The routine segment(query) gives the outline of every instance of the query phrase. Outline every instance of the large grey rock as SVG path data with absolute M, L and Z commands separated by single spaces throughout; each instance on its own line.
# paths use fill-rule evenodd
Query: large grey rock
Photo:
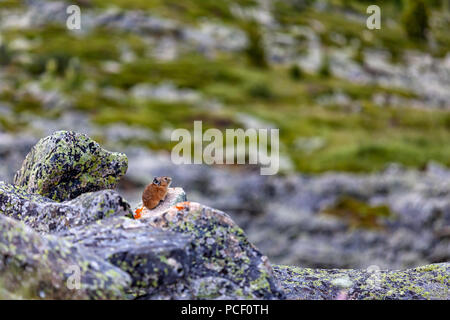
M 181 188 L 171 189 L 165 202 L 153 210 L 146 212 L 141 220 L 133 220 L 128 205 L 118 194 L 111 190 L 84 193 L 71 200 L 58 202 L 31 192 L 44 191 L 60 200 L 86 190 L 79 183 L 80 177 L 91 178 L 90 167 L 84 167 L 73 176 L 73 162 L 82 159 L 92 159 L 106 166 L 111 163 L 111 155 L 105 152 L 93 156 L 92 146 L 96 144 L 87 137 L 75 133 L 59 132 L 39 142 L 28 156 L 16 178 L 19 185 L 0 184 L 0 213 L 22 220 L 37 231 L 55 233 L 95 254 L 99 258 L 114 264 L 131 276 L 131 292 L 137 297 L 145 299 L 178 298 L 270 298 L 282 298 L 283 294 L 273 277 L 269 261 L 247 239 L 242 230 L 224 213 L 196 204 L 184 202 L 186 195 Z M 64 176 L 66 185 L 51 185 L 57 180 L 50 177 Z
M 162 214 L 166 212 L 173 206 L 179 203 L 187 201 L 187 197 L 185 192 L 182 188 L 179 187 L 175 188 L 169 188 L 166 196 L 163 202 L 159 204 L 154 208 L 150 210 L 143 206 L 142 201 L 136 206 L 134 212 L 139 212 L 139 218 L 144 218 Z
M 59 131 L 40 140 L 32 149 L 24 161 L 21 168 L 17 173 L 14 179 L 14 184 L 25 188 L 28 193 L 35 193 L 57 201 L 70 200 L 84 193 L 106 189 L 111 189 L 115 188 L 119 180 L 126 172 L 128 165 L 127 157 L 123 154 L 110 152 L 101 148 L 98 143 L 83 134 L 67 131 Z
M 326 269 L 318 269 L 302 268 L 289 266 L 275 265 L 274 270 L 276 276 L 281 282 L 288 299 L 316 299 L 320 300 L 329 299 L 351 300 L 375 299 L 379 300 L 392 299 L 403 299 L 407 300 L 416 299 L 441 299 L 446 300 L 450 299 L 450 263 L 441 263 L 405 270 L 389 271 L 373 269 L 364 270 Z
M 268 299 L 283 298 L 283 293 L 273 277 L 269 262 L 246 238 L 242 230 L 224 213 L 193 203 L 183 203 L 162 212 L 153 212 L 152 216 L 147 215 L 138 221 L 125 217 L 112 217 L 87 225 L 74 228 L 59 234 L 71 242 L 86 246 L 98 255 L 127 272 L 132 278 L 132 291 L 137 299 L 229 299 L 264 298 Z
M 225 213 L 193 202 L 186 202 L 178 204 L 167 211 L 151 216 L 147 216 L 141 220 L 155 227 L 188 235 L 192 237 L 192 249 L 194 253 L 194 265 L 190 270 L 188 278 L 191 294 L 187 296 L 179 287 L 165 288 L 174 296 L 178 298 L 233 298 L 274 299 L 283 298 L 284 294 L 274 277 L 271 266 L 267 258 L 252 244 L 248 240 L 242 229 L 234 223 L 232 219 Z M 149 291 L 148 298 L 161 298 L 158 292 Z
M 10 218 L 0 215 L 0 299 L 112 299 L 127 298 L 126 292 L 130 283 L 130 276 L 99 257 L 86 248 L 72 244 L 68 241 L 51 236 L 41 236 L 22 223 Z M 77 287 L 77 276 L 79 276 L 79 287 Z
M 448 264 L 436 265 L 402 271 L 380 271 L 375 274 L 359 270 L 318 270 L 278 266 L 273 270 L 267 258 L 252 244 L 239 226 L 225 213 L 194 202 L 187 202 L 182 188 L 171 188 L 165 202 L 153 210 L 144 211 L 139 220 L 132 219 L 132 213 L 126 201 L 112 189 L 86 193 L 78 181 L 83 174 L 90 175 L 88 168 L 72 176 L 69 162 L 64 169 L 53 169 L 60 162 L 49 159 L 35 158 L 34 154 L 52 154 L 71 162 L 73 153 L 64 158 L 63 151 L 51 150 L 45 153 L 42 146 L 56 144 L 66 151 L 74 149 L 79 158 L 92 159 L 92 149 L 84 147 L 86 141 L 94 142 L 85 136 L 72 141 L 72 148 L 51 139 L 61 134 L 63 139 L 80 134 L 61 132 L 49 138 L 52 143 L 39 143 L 30 154 L 18 176 L 27 181 L 25 186 L 15 186 L 0 182 L 0 236 L 0 291 L 1 297 L 75 298 L 206 299 L 272 299 L 295 298 L 321 299 L 448 298 Z M 331 204 L 339 195 L 350 194 L 360 199 L 376 195 L 380 197 L 390 188 L 398 187 L 389 180 L 378 182 L 372 188 L 370 182 L 360 179 L 367 187 L 362 190 L 353 185 L 355 178 L 349 176 L 319 179 L 300 185 L 296 183 L 308 181 L 299 177 L 284 180 L 276 178 L 269 179 L 253 175 L 240 179 L 237 175 L 231 184 L 224 183 L 230 176 L 214 171 L 196 178 L 203 192 L 215 194 L 226 205 L 242 205 L 244 211 L 263 211 L 249 226 L 265 226 L 260 230 L 274 232 L 272 237 L 265 234 L 265 241 L 272 246 L 272 250 L 283 250 L 290 244 L 285 238 L 300 229 L 303 233 L 314 233 L 318 230 L 326 231 L 314 239 L 296 238 L 291 245 L 301 249 L 307 259 L 316 259 L 315 251 L 327 257 L 330 262 L 338 264 L 341 259 L 352 261 L 354 248 L 369 253 L 361 258 L 376 264 L 376 260 L 370 260 L 371 254 L 392 254 L 378 245 L 380 234 L 375 230 L 353 230 L 350 234 L 345 222 L 314 213 L 325 204 Z M 445 257 L 448 247 L 445 243 L 447 214 L 447 201 L 438 201 L 448 186 L 444 183 L 420 190 L 442 212 L 416 216 L 421 224 L 433 221 L 432 228 L 445 240 L 440 242 L 440 257 Z M 23 173 L 33 171 L 38 177 L 52 171 L 65 176 L 64 190 L 44 179 L 51 194 L 71 196 L 80 192 L 79 196 L 70 200 L 59 202 L 31 192 L 28 185 L 30 177 Z M 419 232 L 418 223 L 402 212 L 400 228 L 398 222 L 384 224 L 396 232 L 394 237 L 386 240 L 406 248 L 412 243 L 411 232 Z M 82 288 L 74 293 L 65 283 L 73 266 L 81 268 Z M 334 252 L 333 247 L 324 243 L 329 240 L 328 232 L 345 233 L 345 238 L 336 237 L 333 245 L 346 250 Z M 305 216 L 292 214 L 288 209 L 296 205 L 300 205 Z M 41 236 L 19 222 L 8 218 L 4 214 L 19 220 L 42 233 L 55 233 Z M 99 155 L 98 163 L 111 160 L 106 152 Z M 48 170 L 44 172 L 38 162 L 43 160 Z M 271 228 L 266 227 L 267 217 L 271 217 Z M 425 245 L 413 253 L 428 250 Z M 283 204 L 268 201 L 272 199 L 282 200 Z M 147 176 L 141 173 L 142 184 Z M 26 279 L 21 285 L 19 279 Z
M 116 192 L 112 190 L 105 190 L 89 193 L 82 194 L 77 198 L 69 201 L 57 202 L 36 194 L 28 194 L 23 188 L 7 184 L 0 180 L 0 213 L 7 216 L 20 220 L 38 232 L 51 233 L 60 232 L 69 228 L 85 224 L 114 215 L 132 215 L 129 204 Z
M 431 163 L 422 171 L 409 169 L 396 165 L 391 165 L 383 171 L 370 174 L 328 173 L 317 175 L 262 176 L 255 172 L 240 170 L 226 170 L 204 165 L 174 165 L 167 156 L 130 148 L 125 151 L 130 160 L 130 164 L 123 190 L 132 204 L 137 202 L 142 188 L 154 176 L 161 172 L 173 178 L 173 186 L 183 186 L 189 195 L 189 199 L 226 212 L 246 231 L 250 241 L 266 254 L 273 263 L 318 268 L 366 268 L 371 265 L 389 269 L 405 269 L 427 264 L 450 261 L 450 169 Z M 355 199 L 370 207 L 384 205 L 389 207 L 390 215 L 376 217 L 377 228 L 354 227 L 343 217 L 322 213 L 325 208 L 334 206 L 343 196 Z M 135 197 L 131 191 L 132 184 L 138 191 Z M 359 215 L 364 218 L 364 212 Z
M 163 287 L 176 282 L 188 276 L 193 256 L 191 250 L 191 238 L 185 235 L 155 228 L 138 220 L 131 219 L 126 217 L 112 217 L 87 225 L 71 229 L 59 235 L 73 243 L 83 245 L 90 248 L 100 257 L 108 261 L 130 274 L 135 295 L 139 293 L 142 289 Z

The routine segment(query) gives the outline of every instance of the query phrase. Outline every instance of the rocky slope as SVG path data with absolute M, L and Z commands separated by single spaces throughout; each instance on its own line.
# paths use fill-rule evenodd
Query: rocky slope
M 370 174 L 355 174 L 332 172 L 320 175 L 307 175 L 291 174 L 287 176 L 267 177 L 245 170 L 223 170 L 208 166 L 177 166 L 172 164 L 169 157 L 134 149 L 125 152 L 132 160 L 127 174 L 120 186 L 132 203 L 137 203 L 139 194 L 134 191 L 139 190 L 158 172 L 174 177 L 174 185 L 183 186 L 191 199 L 225 211 L 231 215 L 246 232 L 251 240 L 276 263 L 329 268 L 367 268 L 374 264 L 380 268 L 399 269 L 416 267 L 424 264 L 450 261 L 450 170 L 431 162 L 424 171 L 413 170 L 393 164 L 381 172 Z
M 86 136 L 77 133 L 61 131 L 41 140 L 26 159 L 19 175 L 43 177 L 38 170 L 27 171 L 27 168 L 39 168 L 39 162 L 29 161 L 34 157 L 42 159 L 41 149 L 50 160 L 45 165 L 52 167 L 53 163 L 59 168 L 41 181 L 52 181 L 54 187 L 48 188 L 49 183 L 37 183 L 33 193 L 27 192 L 27 186 L 33 179 L 25 180 L 22 185 L 0 184 L 0 297 L 56 299 L 61 298 L 98 299 L 112 298 L 127 299 L 249 299 L 294 299 L 301 298 L 322 299 L 419 298 L 428 299 L 449 298 L 448 263 L 401 271 L 379 271 L 375 278 L 375 285 L 371 287 L 372 275 L 369 271 L 347 270 L 315 270 L 284 266 L 272 266 L 266 256 L 250 242 L 243 230 L 225 213 L 195 202 L 179 202 L 186 198 L 181 189 L 173 189 L 163 210 L 147 213 L 138 220 L 134 219 L 129 205 L 119 194 L 111 190 L 101 190 L 105 183 L 99 179 L 92 179 L 88 189 L 78 179 L 89 174 L 90 167 L 76 166 L 59 166 L 62 153 L 67 163 L 77 163 L 80 155 L 86 162 L 104 163 L 94 175 L 114 172 L 111 177 L 118 180 L 124 172 L 117 167 L 117 162 L 125 166 L 124 155 L 103 150 L 101 156 L 84 148 L 85 143 L 98 145 Z M 67 185 L 76 197 L 70 200 L 65 197 L 49 199 L 40 194 L 66 194 Z M 48 148 L 56 141 L 65 141 L 62 148 Z
M 449 300 L 448 278 L 450 267 L 448 263 L 441 263 L 401 271 L 367 270 L 312 269 L 278 265 L 274 266 L 275 275 L 280 281 L 288 299 L 315 299 L 319 300 L 326 299 L 350 300 L 375 299 L 389 300 L 393 299 L 418 300 L 430 299 Z
M 73 151 L 74 163 L 67 162 L 64 154 L 59 153 L 58 165 L 47 165 L 53 159 L 30 154 L 23 172 L 19 172 L 23 160 L 39 138 L 64 129 L 86 133 L 111 150 L 125 152 L 129 160 L 128 175 L 119 183 L 119 191 L 135 206 L 143 186 L 156 175 L 170 175 L 189 195 L 189 199 L 226 212 L 245 230 L 250 240 L 275 263 L 330 268 L 367 268 L 374 264 L 380 268 L 401 269 L 448 261 L 450 257 L 450 143 L 450 61 L 449 12 L 430 3 L 430 29 L 427 43 L 408 39 L 401 25 L 401 10 L 388 1 L 382 2 L 382 31 L 369 31 L 365 25 L 367 3 L 359 1 L 236 0 L 198 1 L 190 0 L 174 6 L 168 1 L 89 0 L 81 1 L 24 0 L 0 2 L 0 180 L 10 183 L 6 197 L 12 205 L 5 212 L 17 219 L 16 211 L 27 205 L 26 195 L 41 190 L 33 203 L 36 213 L 26 215 L 38 232 L 61 231 L 108 215 L 111 208 L 103 207 L 91 215 L 107 199 L 124 208 L 119 194 L 100 190 L 115 187 L 126 169 L 125 158 L 117 159 L 116 167 L 107 167 L 101 160 L 105 154 L 97 144 Z M 273 178 L 261 177 L 240 165 L 239 170 L 200 166 L 173 166 L 166 153 L 171 150 L 170 133 L 176 128 L 191 129 L 192 119 L 203 120 L 205 127 L 280 128 L 281 167 L 286 175 Z M 81 6 L 82 30 L 66 30 L 67 6 L 73 2 Z M 58 181 L 59 188 L 54 188 L 53 176 L 70 169 L 75 175 Z M 49 225 L 44 218 L 51 213 L 57 215 L 62 212 L 67 215 Z M 26 193 L 18 192 L 12 183 L 26 188 Z M 65 143 L 53 141 L 51 147 L 60 148 Z M 81 157 L 86 150 L 90 155 L 89 160 Z
M 433 160 L 449 167 L 450 81 L 450 61 L 449 12 L 437 6 L 438 0 L 430 4 L 429 42 L 410 40 L 402 27 L 400 1 L 385 1 L 382 6 L 382 31 L 368 30 L 366 24 L 368 3 L 355 0 L 341 1 L 256 0 L 214 1 L 190 0 L 174 6 L 170 1 L 112 0 L 65 1 L 53 0 L 24 0 L 0 2 L 0 132 L 26 132 L 32 135 L 45 136 L 62 129 L 84 132 L 104 143 L 134 145 L 147 149 L 170 151 L 170 132 L 175 128 L 192 129 L 192 119 L 204 121 L 204 125 L 222 130 L 233 127 L 252 128 L 279 128 L 283 169 L 317 173 L 331 170 L 364 172 L 382 170 L 387 163 L 394 162 L 418 168 Z M 77 3 L 81 9 L 81 30 L 66 29 L 67 7 Z
M 184 188 L 192 200 L 226 212 L 244 229 L 250 240 L 275 263 L 318 268 L 367 268 L 374 265 L 382 269 L 398 269 L 411 268 L 430 263 L 450 261 L 450 170 L 432 162 L 422 171 L 410 169 L 393 164 L 383 171 L 372 174 L 355 174 L 331 172 L 321 175 L 291 174 L 287 176 L 265 177 L 243 168 L 232 170 L 200 165 L 182 166 L 173 165 L 167 155 L 146 151 L 139 148 L 124 147 L 121 151 L 125 152 L 128 158 L 128 171 L 118 184 L 120 193 L 126 197 L 133 207 L 139 203 L 143 187 L 157 175 L 168 175 L 173 177 L 173 184 Z M 21 161 L 38 140 L 30 136 L 2 134 L 0 141 L 0 179 L 12 184 L 15 173 L 20 169 Z M 108 191 L 86 195 L 72 201 L 56 204 L 47 201 L 43 210 L 56 211 L 71 205 L 70 212 L 80 212 L 72 206 L 79 206 L 82 198 L 118 197 Z M 15 195 L 15 207 L 20 208 L 19 196 Z M 95 207 L 92 202 L 86 202 L 84 208 Z M 110 209 L 104 208 L 104 216 Z

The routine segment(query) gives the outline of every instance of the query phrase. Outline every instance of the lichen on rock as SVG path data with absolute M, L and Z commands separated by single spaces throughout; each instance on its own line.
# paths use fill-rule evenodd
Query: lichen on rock
M 320 300 L 339 299 L 364 300 L 371 299 L 380 300 L 393 299 L 397 300 L 404 299 L 410 300 L 439 299 L 449 299 L 450 281 L 450 263 L 440 263 L 404 270 L 377 270 L 335 269 L 316 269 L 277 265 L 273 266 L 276 276 L 281 282 L 288 299 L 316 299 Z
M 121 153 L 111 152 L 101 148 L 99 144 L 83 134 L 69 131 L 58 131 L 53 134 L 40 140 L 32 149 L 25 159 L 21 168 L 16 174 L 14 180 L 15 185 L 24 187 L 27 193 L 39 194 L 56 201 L 72 200 L 83 193 L 115 188 L 119 180 L 127 172 L 128 162 L 126 155 Z
M 115 191 L 111 190 L 105 190 L 83 194 L 73 200 L 61 202 L 57 202 L 36 194 L 29 194 L 21 187 L 10 185 L 0 181 L 0 213 L 13 218 L 20 220 L 37 231 L 42 233 L 53 233 L 60 232 L 69 228 L 82 225 L 114 215 L 131 215 L 130 205 Z
M 19 221 L 0 215 L 0 299 L 123 299 L 127 297 L 126 292 L 130 283 L 130 277 L 123 271 L 97 256 L 85 247 L 75 245 L 66 240 L 51 236 L 44 236 L 40 235 Z
M 242 229 L 225 213 L 194 202 L 188 202 L 175 206 L 168 211 L 142 220 L 155 227 L 193 236 L 193 246 L 195 267 L 190 270 L 188 281 L 195 284 L 198 290 L 199 278 L 209 277 L 218 281 L 210 281 L 206 290 L 208 298 L 220 298 L 227 292 L 227 298 L 279 299 L 284 297 L 284 293 L 275 279 L 268 259 L 254 246 L 248 240 Z M 231 291 L 228 283 L 236 284 L 236 289 Z M 205 291 L 197 290 L 203 297 Z
M 130 275 L 132 280 L 133 293 L 138 294 L 142 289 L 167 285 L 177 282 L 188 274 L 192 256 L 191 251 L 191 240 L 188 236 L 155 228 L 138 220 L 131 219 L 126 217 L 112 217 L 93 223 L 71 229 L 59 235 L 73 243 L 84 245 L 92 250 L 100 257 L 115 265 Z

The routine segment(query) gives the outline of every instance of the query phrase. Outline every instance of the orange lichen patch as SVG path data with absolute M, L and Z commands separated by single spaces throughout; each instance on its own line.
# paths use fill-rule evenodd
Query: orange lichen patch
M 181 202 L 176 204 L 174 207 L 178 210 L 182 210 L 189 206 L 190 204 L 190 202 L 188 201 L 184 201 L 186 202 Z
M 139 208 L 135 210 L 135 214 L 132 216 L 136 219 L 137 219 L 141 218 L 142 214 L 142 212 L 144 209 L 144 207 L 140 207 L 142 208 Z

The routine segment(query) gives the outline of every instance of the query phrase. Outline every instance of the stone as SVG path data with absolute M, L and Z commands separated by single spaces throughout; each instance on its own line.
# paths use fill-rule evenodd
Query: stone
M 164 202 L 151 210 L 142 210 L 139 215 L 133 215 L 128 203 L 114 190 L 102 190 L 106 183 L 101 181 L 107 171 L 117 182 L 126 169 L 126 156 L 105 151 L 86 136 L 71 132 L 61 131 L 40 141 L 29 154 L 16 177 L 18 185 L 11 185 L 0 181 L 0 298 L 67 299 L 285 299 L 448 299 L 449 279 L 449 263 L 443 263 L 399 271 L 374 270 L 311 269 L 279 265 L 273 266 L 228 214 L 196 202 L 188 202 L 183 188 L 170 188 Z M 359 178 L 347 176 L 311 179 L 299 187 L 297 183 L 305 180 L 298 177 L 282 183 L 276 177 L 268 180 L 255 176 L 235 179 L 234 184 L 222 183 L 231 175 L 205 174 L 199 169 L 200 184 L 206 193 L 212 190 L 222 203 L 249 206 L 243 210 L 270 211 L 273 215 L 264 213 L 249 225 L 250 229 L 262 226 L 257 222 L 272 217 L 270 226 L 261 229 L 261 234 L 274 251 L 289 247 L 279 234 L 280 227 L 285 238 L 297 230 L 289 228 L 296 224 L 301 225 L 303 233 L 316 230 L 335 231 L 348 235 L 348 228 L 344 221 L 321 214 L 312 215 L 318 210 L 317 203 L 306 212 L 306 216 L 292 215 L 293 205 L 306 201 L 304 197 L 318 192 L 328 194 L 326 203 L 330 205 L 342 193 L 354 194 L 368 192 L 366 188 L 360 191 L 352 182 Z M 352 258 L 324 243 L 302 238 L 294 241 L 292 245 L 302 250 L 303 256 L 310 260 L 316 258 L 318 252 L 334 265 L 341 260 L 352 262 Z M 435 202 L 443 214 L 431 213 L 418 222 L 434 221 L 433 230 L 441 239 L 438 257 L 445 257 L 448 250 L 446 225 L 447 201 Z M 410 233 L 420 226 L 406 216 L 410 231 L 403 233 L 398 231 L 389 239 L 409 250 L 400 257 L 407 265 L 419 259 L 420 250 L 427 251 L 427 244 L 413 251 L 408 248 L 413 241 Z M 378 230 L 353 230 L 351 234 L 372 244 L 377 240 Z M 371 255 L 378 254 L 371 244 L 359 259 L 379 265 L 377 260 L 370 259 Z M 74 277 L 78 269 L 80 289 L 73 291 Z M 441 198 L 444 184 L 429 191 Z M 269 202 L 276 197 L 286 202 L 289 206 Z M 432 176 L 443 176 L 442 170 L 433 169 Z M 171 175 L 191 188 L 192 184 L 181 180 L 183 176 Z M 346 238 L 348 243 L 361 245 L 362 241 Z M 97 183 L 90 185 L 84 182 L 94 177 Z M 342 242 L 338 237 L 332 243 L 338 247 Z M 139 176 L 145 181 L 147 173 L 140 171 Z M 357 199 L 370 199 L 362 194 Z M 154 164 L 149 157 L 144 162 Z
M 149 217 L 141 220 L 154 227 L 189 235 L 193 237 L 192 243 L 195 254 L 195 268 L 191 268 L 188 281 L 198 283 L 198 278 L 211 277 L 220 281 L 210 283 L 208 290 L 208 298 L 219 298 L 224 292 L 223 284 L 230 282 L 237 285 L 238 290 L 228 294 L 227 298 L 278 299 L 284 297 L 284 293 L 274 278 L 271 266 L 267 258 L 252 244 L 248 240 L 242 229 L 225 213 L 194 202 L 186 202 L 177 204 L 162 214 Z
M 100 258 L 86 248 L 72 244 L 66 240 L 51 236 L 41 236 L 23 223 L 7 217 L 0 215 L 0 299 L 123 299 L 127 298 L 126 292 L 130 283 L 130 276 L 118 268 Z M 77 276 L 79 276 L 79 286 L 77 286 Z
M 36 194 L 28 194 L 23 188 L 7 184 L 0 180 L 0 213 L 7 216 L 20 220 L 35 230 L 41 233 L 55 233 L 63 231 L 69 228 L 82 225 L 114 215 L 132 215 L 129 204 L 115 191 L 111 190 L 105 190 L 89 193 L 82 194 L 77 198 L 69 201 L 57 202 Z
M 159 172 L 172 177 L 174 184 L 185 187 L 189 192 L 190 200 L 227 212 L 239 226 L 243 228 L 251 241 L 274 263 L 315 268 L 367 268 L 369 262 L 385 269 L 406 269 L 450 260 L 450 239 L 448 229 L 450 222 L 450 170 L 430 165 L 423 172 L 391 164 L 384 171 L 368 174 L 331 172 L 315 175 L 260 176 L 257 172 L 224 169 L 203 165 L 174 165 L 168 156 L 128 147 L 125 151 L 131 162 L 127 175 L 127 198 L 135 204 L 144 186 Z M 324 209 L 332 207 L 345 197 L 355 199 L 369 207 L 388 206 L 390 215 L 374 217 L 378 228 L 353 227 L 345 217 L 323 213 Z M 139 191 L 132 193 L 130 185 Z
M 274 265 L 273 269 L 277 279 L 280 280 L 285 291 L 288 299 L 304 299 L 327 300 L 333 299 L 364 300 L 368 299 L 381 300 L 391 299 L 402 300 L 420 300 L 449 299 L 450 277 L 450 262 L 428 265 L 411 269 L 390 271 L 384 270 L 326 269 L 314 269 L 280 265 Z
M 84 134 L 68 131 L 59 131 L 42 139 L 34 146 L 24 161 L 21 168 L 14 177 L 14 185 L 23 187 L 27 193 L 39 194 L 56 201 L 72 200 L 83 193 L 115 188 L 120 179 L 127 172 L 128 162 L 125 154 L 106 151 L 97 143 Z
M 60 234 L 70 242 L 88 247 L 100 257 L 108 261 L 130 275 L 132 280 L 133 292 L 139 296 L 140 289 L 164 287 L 186 277 L 189 272 L 192 257 L 191 246 L 191 238 L 185 235 L 155 228 L 138 220 L 131 219 L 127 217 L 111 217 L 91 224 L 74 228 Z

